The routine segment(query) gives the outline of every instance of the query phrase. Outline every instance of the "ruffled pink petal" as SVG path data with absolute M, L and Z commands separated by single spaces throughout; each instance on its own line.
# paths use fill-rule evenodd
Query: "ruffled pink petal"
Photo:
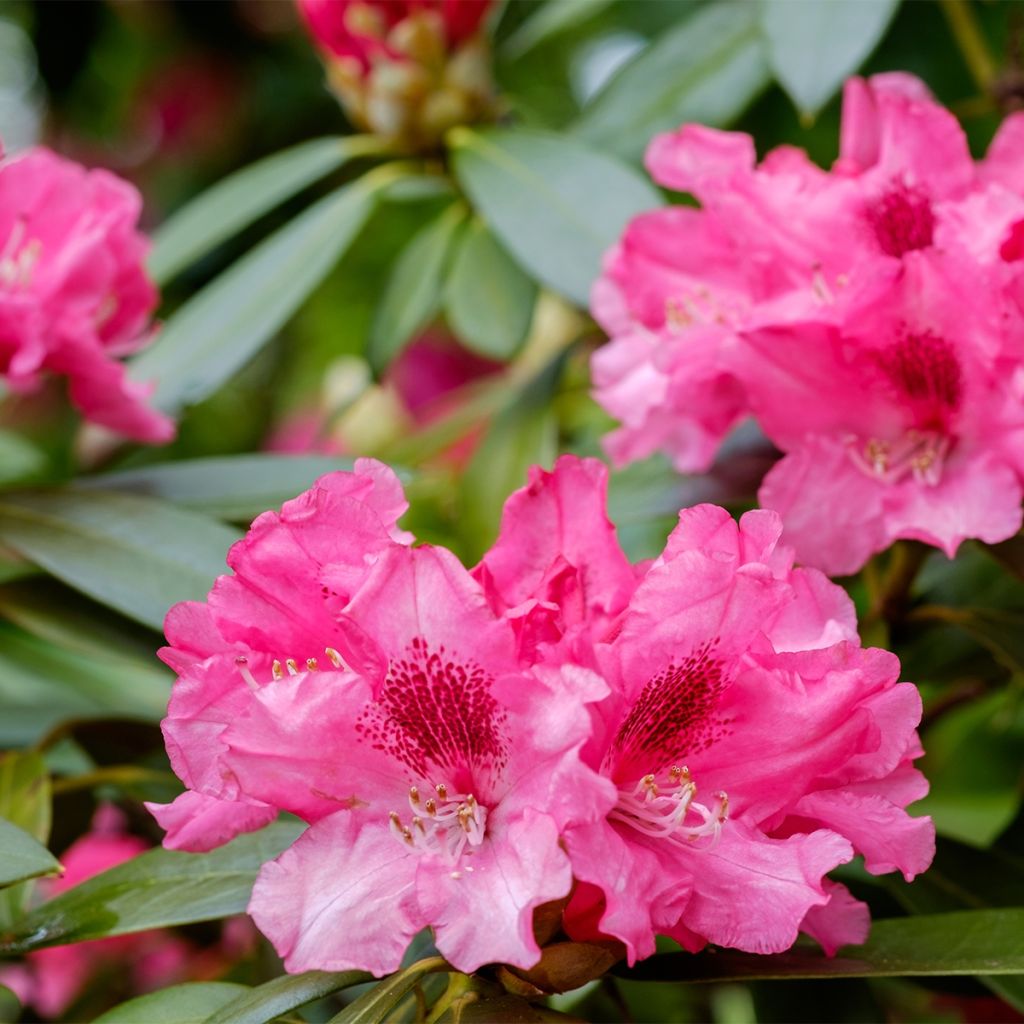
M 205 852 L 228 842 L 241 834 L 259 830 L 277 818 L 277 808 L 252 801 L 241 802 L 220 800 L 195 791 L 187 791 L 166 806 L 148 801 L 145 805 L 166 833 L 163 844 L 165 848 L 184 850 L 191 852 Z
M 501 962 L 529 969 L 541 956 L 533 932 L 533 910 L 541 904 L 567 895 L 573 879 L 568 857 L 559 846 L 559 831 L 550 816 L 527 809 L 520 816 L 504 822 L 499 810 L 488 824 L 488 839 L 469 857 L 464 856 L 455 870 L 439 858 L 422 858 L 417 871 L 416 889 L 421 911 L 433 926 L 438 950 L 458 969 L 469 973 L 488 963 Z
M 169 645 L 158 652 L 162 660 L 178 673 L 183 673 L 193 664 L 216 654 L 228 653 L 232 648 L 225 642 L 217 628 L 207 604 L 194 601 L 183 601 L 173 606 L 168 612 L 164 622 L 164 631 Z
M 260 869 L 247 911 L 284 960 L 287 971 L 362 969 L 381 977 L 397 969 L 410 939 L 426 924 L 415 903 L 415 878 L 417 859 L 387 829 L 385 823 L 367 822 L 348 812 L 340 812 L 311 826 L 289 849 Z
M 1024 193 L 1024 186 L 1021 181 L 1021 168 L 1024 164 L 1024 112 L 1017 111 L 1008 115 L 1002 122 L 989 146 L 985 159 L 980 162 L 978 170 L 981 180 L 987 182 L 995 182 L 1018 194 Z
M 854 856 L 849 842 L 825 830 L 777 841 L 759 834 L 734 820 L 724 830 L 716 848 L 690 856 L 693 890 L 685 912 L 685 925 L 713 943 L 754 953 L 774 953 L 790 948 L 808 911 L 829 901 L 822 884 L 825 873 Z
M 645 159 L 645 166 L 656 182 L 664 187 L 683 192 L 691 192 L 699 196 L 706 183 L 719 187 L 732 175 L 752 172 L 756 159 L 753 139 L 745 133 L 722 131 L 696 124 L 686 124 L 675 132 L 656 136 L 649 145 Z
M 622 551 L 606 512 L 607 468 L 596 460 L 562 456 L 550 474 L 537 467 L 531 468 L 528 487 L 514 493 L 505 504 L 499 538 L 471 574 L 479 581 L 488 580 L 488 590 L 502 601 L 498 612 L 531 599 L 555 601 L 568 611 L 551 570 L 563 562 L 575 570 L 575 580 L 579 590 L 579 615 L 597 630 L 604 628 L 610 617 L 617 615 L 625 606 L 636 585 L 635 573 Z M 565 626 L 574 625 L 578 619 L 566 617 Z
M 814 569 L 796 569 L 789 575 L 789 582 L 793 589 L 794 600 L 784 606 L 765 632 L 777 652 L 826 648 L 843 641 L 859 644 L 856 613 L 853 602 L 845 590 Z
M 935 828 L 929 817 L 912 818 L 900 808 L 877 795 L 861 796 L 840 790 L 809 793 L 794 805 L 794 813 L 841 834 L 851 841 L 858 852 L 864 855 L 867 870 L 877 875 L 899 870 L 907 881 L 926 870 L 935 855 Z
M 844 946 L 863 944 L 867 939 L 870 928 L 870 911 L 866 904 L 854 898 L 846 887 L 827 878 L 824 882 L 824 888 L 829 897 L 827 904 L 813 907 L 807 912 L 799 929 L 816 940 L 828 956 L 834 956 L 838 949 Z

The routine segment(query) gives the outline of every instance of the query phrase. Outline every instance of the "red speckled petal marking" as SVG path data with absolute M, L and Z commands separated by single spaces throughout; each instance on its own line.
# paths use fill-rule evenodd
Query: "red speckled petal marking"
M 922 189 L 897 182 L 869 206 L 866 212 L 868 221 L 882 250 L 888 255 L 899 258 L 911 251 L 927 248 L 932 245 L 935 222 L 934 214 L 928 196 Z

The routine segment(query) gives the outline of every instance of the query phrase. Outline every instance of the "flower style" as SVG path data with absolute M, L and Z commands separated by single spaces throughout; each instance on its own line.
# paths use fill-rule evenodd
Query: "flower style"
M 620 462 L 663 448 L 682 470 L 706 469 L 726 431 L 748 412 L 787 456 L 764 481 L 760 503 L 780 512 L 799 559 L 833 573 L 850 573 L 898 537 L 919 538 L 952 554 L 966 536 L 999 541 L 1019 529 L 1024 462 L 1021 433 L 1020 254 L 1024 254 L 1024 196 L 1013 174 L 1024 140 L 1018 117 L 1007 121 L 983 163 L 973 164 L 960 126 L 911 75 L 891 74 L 846 83 L 840 157 L 829 174 L 788 146 L 774 151 L 757 167 L 750 137 L 690 125 L 652 142 L 647 165 L 660 184 L 696 195 L 702 209 L 668 208 L 635 220 L 611 255 L 594 293 L 594 308 L 615 340 L 594 358 L 596 397 L 624 423 L 608 442 Z
M 790 947 L 801 927 L 828 949 L 866 937 L 867 909 L 824 873 L 860 852 L 871 872 L 902 871 L 908 879 L 929 865 L 935 845 L 930 819 L 909 817 L 903 808 L 928 788 L 910 762 L 921 753 L 915 731 L 922 707 L 915 687 L 898 683 L 899 662 L 888 652 L 859 648 L 853 607 L 845 593 L 815 570 L 792 568 L 792 554 L 777 545 L 781 524 L 771 511 L 748 512 L 738 526 L 723 509 L 707 505 L 685 510 L 662 555 L 648 566 L 613 623 L 591 613 L 592 658 L 588 667 L 610 687 L 607 697 L 590 705 L 594 731 L 583 757 L 617 789 L 616 805 L 602 820 L 569 828 L 564 837 L 578 884 L 567 914 L 567 930 L 578 939 L 611 936 L 625 942 L 630 960 L 653 953 L 655 933 L 669 935 L 694 950 L 709 942 L 756 952 L 775 952 Z M 522 590 L 536 592 L 540 571 L 560 542 L 565 560 L 583 580 L 607 570 L 608 551 L 587 532 L 558 536 L 549 519 L 550 507 L 591 506 L 585 522 L 604 518 L 603 467 L 564 456 L 551 474 L 535 474 L 530 487 L 510 499 L 506 521 L 531 524 L 537 536 L 520 535 Z
M 310 31 L 326 58 L 330 83 L 349 116 L 360 127 L 405 144 L 428 149 L 436 145 L 448 128 L 480 119 L 492 105 L 493 95 L 488 53 L 480 29 L 490 9 L 490 0 L 296 0 Z
M 13 391 L 33 390 L 44 372 L 67 376 L 71 401 L 91 420 L 128 437 L 152 443 L 167 442 L 174 434 L 173 422 L 144 404 L 151 388 L 127 379 L 118 358 L 144 346 L 150 337 L 147 327 L 158 296 L 142 265 L 148 242 L 135 230 L 142 202 L 135 188 L 102 169 L 89 171 L 42 148 L 0 161 L 0 371 Z
M 439 949 L 457 968 L 468 971 L 493 960 L 529 968 L 540 956 L 531 925 L 534 907 L 569 894 L 572 869 L 558 840 L 567 827 L 604 815 L 615 798 L 610 786 L 578 757 L 591 729 L 586 704 L 605 695 L 602 681 L 575 666 L 530 667 L 519 660 L 513 627 L 489 608 L 481 588 L 447 550 L 412 546 L 394 524 L 404 507 L 397 479 L 380 464 L 360 459 L 354 473 L 332 473 L 277 514 L 262 516 L 228 559 L 237 575 L 219 579 L 207 604 L 180 605 L 169 615 L 167 661 L 180 672 L 164 727 L 173 766 L 191 790 L 171 806 L 153 810 L 169 830 L 169 845 L 207 849 L 285 809 L 311 824 L 291 848 L 259 872 L 249 911 L 292 970 L 364 968 L 381 975 L 397 968 L 411 936 L 430 925 Z

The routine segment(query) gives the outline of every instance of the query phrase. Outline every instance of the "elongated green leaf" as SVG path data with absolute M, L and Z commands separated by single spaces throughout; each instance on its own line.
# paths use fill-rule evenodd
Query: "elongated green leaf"
M 312 971 L 301 974 L 280 977 L 247 991 L 221 1007 L 206 1019 L 205 1024 L 263 1024 L 315 1000 L 345 988 L 374 980 L 371 974 L 359 971 L 335 972 Z
M 34 480 L 45 471 L 47 461 L 45 453 L 23 437 L 9 430 L 0 430 L 0 484 L 7 485 L 13 483 Z
M 830 0 L 826 4 L 815 0 L 759 0 L 759 12 L 770 64 L 779 82 L 804 116 L 813 116 L 824 106 L 848 76 L 856 70 L 880 41 L 899 6 L 900 0 Z
M 614 75 L 586 107 L 575 126 L 576 132 L 591 142 L 631 160 L 638 160 L 652 137 L 659 132 L 671 130 L 690 120 L 721 127 L 733 121 L 771 81 L 754 4 L 737 0 L 703 6 L 661 36 Z
M 638 980 L 702 982 L 788 978 L 874 977 L 965 975 L 1024 975 L 1024 908 L 967 911 L 874 921 L 868 942 L 860 947 L 848 947 L 832 960 L 816 949 L 802 947 L 774 955 L 753 955 L 725 949 L 697 954 L 658 954 L 630 969 L 616 968 L 615 973 Z
M 524 130 L 476 131 L 460 127 L 449 134 L 456 176 L 501 242 L 532 276 L 584 307 L 588 304 L 590 287 L 599 273 L 602 255 L 617 239 L 625 225 L 635 214 L 661 205 L 661 197 L 643 176 L 586 144 L 564 136 Z
M 395 264 L 375 315 L 369 338 L 368 358 L 375 370 L 382 371 L 438 312 L 441 304 L 442 283 L 453 241 L 465 217 L 464 204 L 454 203 L 417 233 L 402 252 Z
M 330 1024 L 377 1024 L 386 1020 L 390 1012 L 420 981 L 428 973 L 446 969 L 447 965 L 442 957 L 429 957 L 414 964 L 385 979 L 361 996 L 330 1020 Z
M 40 753 L 11 751 L 0 757 L 0 816 L 25 832 L 41 844 L 45 844 L 49 837 L 51 822 L 51 791 L 49 775 L 44 758 Z M 0 892 L 0 928 L 8 927 L 23 914 L 31 893 L 31 883 L 23 883 Z
M 509 360 L 524 342 L 532 322 L 537 286 L 510 257 L 483 223 L 476 221 L 468 226 L 459 240 L 445 289 L 445 304 L 448 323 L 466 347 L 483 355 L 500 360 Z
M 262 159 L 226 177 L 176 211 L 157 231 L 148 261 L 148 271 L 158 284 L 165 283 L 190 264 L 279 204 L 337 168 L 351 158 L 382 150 L 379 140 L 365 136 L 341 136 L 308 141 Z
M 5 818 L 0 817 L 0 887 L 5 887 L 24 880 L 61 871 L 59 863 L 41 843 L 22 829 L 13 824 Z
M 517 59 L 541 43 L 570 28 L 588 21 L 611 5 L 612 0 L 549 0 L 543 4 L 507 38 L 501 48 L 501 55 L 509 59 Z
M 177 601 L 203 598 L 222 568 L 228 547 L 238 538 L 233 530 L 207 517 L 149 498 L 91 490 L 66 489 L 4 495 L 0 500 L 0 540 L 69 585 L 145 624 L 160 630 L 167 609 Z
M 293 842 L 301 830 L 296 824 L 281 821 L 253 834 L 243 836 L 212 852 L 201 854 L 155 849 L 91 878 L 31 911 L 12 931 L 0 937 L 0 952 L 19 954 L 43 947 L 220 918 L 245 910 L 258 868 Z
M 191 982 L 173 986 L 129 1000 L 95 1018 L 93 1024 L 184 1024 L 202 1024 L 210 1014 L 249 991 L 248 986 L 227 982 Z
M 173 412 L 212 393 L 277 333 L 335 264 L 370 214 L 378 192 L 396 176 L 387 167 L 349 184 L 321 200 L 266 239 L 186 303 L 168 320 L 156 342 L 130 362 L 130 375 L 137 380 L 154 380 L 158 383 L 152 400 L 159 408 Z
M 78 481 L 75 486 L 134 493 L 173 501 L 176 505 L 228 520 L 248 520 L 269 509 L 273 509 L 307 489 L 323 474 L 339 470 L 352 470 L 352 460 L 329 456 L 300 456 L 265 454 L 245 454 L 194 459 L 111 473 Z

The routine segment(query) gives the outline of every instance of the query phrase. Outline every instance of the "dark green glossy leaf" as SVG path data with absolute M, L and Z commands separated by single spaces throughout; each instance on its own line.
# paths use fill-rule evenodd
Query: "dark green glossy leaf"
M 50 852 L 35 838 L 3 817 L 0 817 L 0 887 L 9 886 L 22 881 L 43 875 L 60 872 L 60 865 Z
M 632 969 L 616 969 L 615 973 L 638 980 L 703 982 L 789 978 L 876 977 L 967 975 L 1024 975 L 1024 908 L 967 911 L 874 921 L 868 943 L 859 947 L 848 947 L 831 960 L 818 950 L 802 946 L 781 954 L 757 955 L 722 949 L 695 954 L 681 953 L 657 954 Z
M 268 342 L 330 271 L 372 211 L 378 192 L 397 175 L 387 167 L 358 179 L 322 199 L 250 251 L 185 304 L 166 322 L 156 342 L 129 363 L 133 379 L 157 381 L 152 402 L 165 411 L 176 411 L 213 393 Z
M 465 217 L 465 206 L 456 202 L 420 230 L 403 250 L 392 270 L 372 324 L 368 350 L 369 361 L 377 372 L 383 371 L 402 350 L 436 315 L 440 309 L 443 279 L 456 234 Z
M 512 60 L 519 58 L 540 44 L 564 31 L 588 21 L 610 6 L 614 0 L 548 0 L 543 5 L 535 5 L 534 12 L 505 41 L 501 48 L 501 55 Z
M 247 991 L 209 1016 L 204 1024 L 262 1024 L 334 992 L 362 983 L 373 981 L 373 975 L 360 971 L 334 972 L 313 971 L 280 977 Z
M 381 151 L 381 141 L 365 136 L 350 136 L 310 140 L 262 159 L 226 177 L 176 211 L 155 233 L 153 249 L 147 262 L 149 272 L 157 283 L 163 284 L 189 265 L 278 205 L 354 157 Z
M 476 221 L 466 228 L 458 242 L 445 290 L 445 309 L 449 325 L 467 348 L 494 359 L 506 361 L 512 358 L 525 340 L 532 321 L 537 292 L 536 285 L 511 258 L 483 223 Z
M 676 129 L 681 123 L 695 121 L 721 127 L 733 121 L 772 80 L 758 26 L 756 4 L 736 1 L 704 5 L 674 26 L 624 66 L 586 106 L 574 130 L 594 144 L 632 160 L 639 160 L 654 134 Z
M 898 8 L 900 0 L 830 0 L 826 4 L 815 0 L 760 0 L 758 4 L 769 60 L 779 82 L 805 117 L 815 115 L 835 93 L 849 75 L 856 71 L 882 38 Z
M 91 878 L 31 911 L 15 928 L 0 937 L 0 953 L 19 954 L 43 947 L 220 918 L 245 911 L 258 868 L 292 843 L 302 829 L 294 823 L 280 821 L 257 833 L 241 836 L 225 846 L 208 853 L 194 854 L 157 848 Z
M 398 1004 L 428 973 L 448 969 L 442 957 L 431 957 L 420 961 L 388 977 L 363 994 L 332 1019 L 328 1024 L 378 1024 L 388 1019 L 390 1013 Z
M 249 520 L 269 509 L 274 509 L 309 488 L 319 476 L 329 472 L 352 469 L 353 460 L 329 456 L 301 456 L 266 454 L 246 454 L 186 460 L 121 471 L 79 481 L 75 486 L 134 493 L 173 501 L 176 505 L 220 518 L 235 521 Z
M 224 557 L 238 534 L 213 519 L 149 498 L 91 490 L 66 489 L 10 494 L 0 497 L 0 540 L 69 585 L 159 631 L 168 608 L 177 601 L 203 598 L 218 574 L 224 570 Z
M 660 195 L 643 176 L 606 154 L 570 137 L 533 131 L 504 129 L 482 131 L 460 128 L 449 133 L 455 175 L 500 241 L 532 276 L 585 308 L 588 304 L 590 288 L 599 273 L 603 253 L 614 244 L 628 221 L 638 213 L 661 205 Z
M 94 1018 L 94 1024 L 203 1024 L 210 1014 L 249 991 L 247 986 L 228 982 L 191 982 L 172 986 L 132 999 Z

